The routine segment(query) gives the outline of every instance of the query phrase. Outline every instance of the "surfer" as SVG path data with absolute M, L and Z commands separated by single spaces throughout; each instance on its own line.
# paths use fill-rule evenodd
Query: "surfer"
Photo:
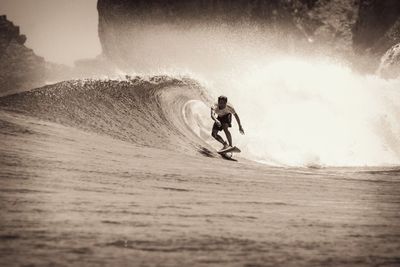
M 230 132 L 228 128 L 231 127 L 232 114 L 234 115 L 237 122 L 239 126 L 239 130 L 241 134 L 245 134 L 243 129 L 238 115 L 232 105 L 228 104 L 228 100 L 226 96 L 222 95 L 218 97 L 218 103 L 217 103 L 211 107 L 211 118 L 215 121 L 212 130 L 212 136 L 219 142 L 224 145 L 223 149 L 227 149 L 232 147 L 232 137 Z M 224 130 L 228 143 L 218 134 L 218 132 Z

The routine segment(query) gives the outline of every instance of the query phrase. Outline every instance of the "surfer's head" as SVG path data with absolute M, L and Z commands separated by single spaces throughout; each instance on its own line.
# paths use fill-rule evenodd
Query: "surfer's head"
M 228 100 L 226 96 L 222 95 L 218 97 L 218 105 L 220 109 L 221 109 L 225 108 Z

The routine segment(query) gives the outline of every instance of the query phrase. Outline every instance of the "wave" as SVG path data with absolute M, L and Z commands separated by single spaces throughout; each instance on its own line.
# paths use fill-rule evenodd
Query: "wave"
M 0 109 L 7 110 L 55 122 L 134 143 L 138 145 L 173 150 L 183 153 L 196 154 L 200 152 L 207 155 L 212 155 L 212 148 L 190 128 L 189 122 L 194 121 L 190 103 L 197 101 L 209 106 L 211 101 L 206 91 L 200 84 L 189 78 L 180 79 L 166 76 L 155 76 L 150 78 L 134 77 L 127 76 L 124 80 L 96 80 L 92 79 L 65 81 L 21 93 L 11 95 L 0 98 Z
M 230 79 L 232 86 L 227 90 L 224 86 L 206 85 L 208 79 L 177 78 L 171 75 L 145 76 L 127 76 L 123 79 L 90 79 L 66 81 L 24 92 L 6 96 L 0 98 L 0 109 L 16 112 L 122 140 L 142 146 L 153 147 L 192 155 L 217 156 L 214 150 L 219 148 L 219 144 L 210 135 L 212 124 L 209 113 L 209 108 L 218 93 L 227 94 L 240 115 L 246 132 L 246 136 L 239 136 L 235 121 L 231 132 L 234 143 L 243 150 L 240 156 L 266 164 L 280 166 L 320 168 L 338 166 L 398 166 L 400 155 L 400 147 L 398 115 L 400 111 L 397 101 L 400 96 L 396 89 L 397 81 L 385 82 L 374 78 L 352 77 L 355 75 L 331 67 L 320 72 L 341 78 L 335 83 L 330 85 L 323 81 L 310 79 L 303 72 L 291 76 L 291 84 L 281 84 L 277 86 L 273 83 L 280 74 L 288 71 L 287 64 L 281 71 L 278 64 L 268 70 L 268 74 L 254 72 L 250 78 L 243 74 Z M 246 87 L 240 84 L 249 84 L 252 94 L 246 93 Z M 308 70 L 303 66 L 307 73 L 317 73 L 314 69 Z M 370 84 L 368 88 L 363 87 L 366 83 L 365 78 Z

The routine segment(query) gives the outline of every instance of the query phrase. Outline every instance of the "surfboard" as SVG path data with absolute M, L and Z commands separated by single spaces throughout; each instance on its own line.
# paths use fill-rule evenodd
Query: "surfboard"
M 218 153 L 223 154 L 229 152 L 240 153 L 241 151 L 240 149 L 235 146 L 234 146 L 232 147 L 231 147 L 224 149 L 219 150 Z
M 225 149 L 223 149 L 217 152 L 222 156 L 222 157 L 230 159 L 231 157 L 232 159 L 233 153 L 240 153 L 241 151 L 240 149 L 235 146 Z

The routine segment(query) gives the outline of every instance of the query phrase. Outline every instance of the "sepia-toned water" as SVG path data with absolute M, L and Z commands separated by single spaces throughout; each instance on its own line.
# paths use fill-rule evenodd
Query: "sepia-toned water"
M 65 82 L 24 93 L 0 98 L 0 261 L 2 266 L 193 266 L 400 266 L 400 170 L 395 168 L 286 168 L 263 165 L 237 155 L 234 161 L 224 160 L 216 154 L 212 143 L 192 131 L 186 124 L 193 114 L 185 111 L 187 100 L 208 101 L 207 97 L 193 81 L 168 79 L 164 77 L 146 81 L 137 79 L 122 81 L 85 81 Z

